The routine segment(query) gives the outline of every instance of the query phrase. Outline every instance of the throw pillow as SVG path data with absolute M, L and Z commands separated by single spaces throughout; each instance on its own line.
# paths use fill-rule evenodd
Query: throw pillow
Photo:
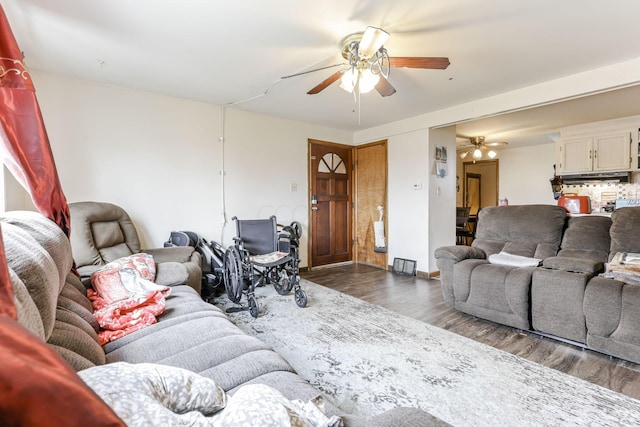
M 150 363 L 130 364 L 124 361 L 88 368 L 79 372 L 79 376 L 131 427 L 155 425 L 227 427 L 242 425 L 261 426 L 323 427 L 342 427 L 342 419 L 336 416 L 330 417 L 324 416 L 322 396 L 305 403 L 300 400 L 290 401 L 275 389 L 263 384 L 251 384 L 240 387 L 231 398 L 211 379 L 181 368 Z
M 0 316 L 0 352 L 2 359 L 0 366 L 0 424 L 12 426 L 126 426 L 121 419 L 89 388 L 82 382 L 74 370 L 50 347 L 11 318 Z
M 79 376 L 130 426 L 186 426 L 209 425 L 204 417 L 211 415 L 225 407 L 227 400 L 225 392 L 210 379 L 181 368 L 149 363 L 133 364 L 118 362 L 94 367 L 78 372 Z

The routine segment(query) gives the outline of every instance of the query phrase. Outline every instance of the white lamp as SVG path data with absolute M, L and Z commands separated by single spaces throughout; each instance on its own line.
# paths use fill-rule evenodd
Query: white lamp
M 491 150 L 487 153 L 490 159 L 494 159 L 496 157 L 497 153 L 495 151 Z
M 477 159 L 481 159 L 482 157 L 482 151 L 478 148 L 476 148 L 473 152 L 473 158 Z

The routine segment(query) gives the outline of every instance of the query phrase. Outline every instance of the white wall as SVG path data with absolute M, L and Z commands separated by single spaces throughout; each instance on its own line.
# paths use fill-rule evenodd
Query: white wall
M 428 225 L 429 229 L 427 242 L 421 242 L 428 252 L 428 261 L 427 268 L 420 271 L 431 273 L 438 271 L 433 253 L 438 247 L 451 245 L 455 245 L 456 209 L 456 166 L 457 158 L 455 137 L 456 139 L 455 125 L 445 128 L 431 129 L 429 133 L 429 158 L 432 166 L 435 161 L 435 147 L 439 146 L 447 148 L 447 156 L 446 175 L 442 177 L 433 174 L 433 169 L 430 175 L 429 196 L 429 218 Z
M 386 212 L 389 226 L 388 237 L 388 259 L 390 264 L 395 257 L 416 260 L 418 270 L 427 271 L 429 256 L 428 245 L 424 243 L 429 240 L 427 224 L 429 220 L 429 173 L 430 169 L 428 161 L 429 146 L 428 139 L 428 129 L 411 133 L 398 135 L 389 139 L 388 148 L 388 207 Z M 413 189 L 416 184 L 422 185 L 420 190 Z
M 533 204 L 555 204 L 549 179 L 553 178 L 555 158 L 555 144 L 551 143 L 529 147 L 505 149 L 500 152 L 499 171 L 499 180 L 500 198 L 507 197 L 510 205 Z
M 107 201 L 120 205 L 130 214 L 141 236 L 143 247 L 161 246 L 171 230 L 192 230 L 209 239 L 220 241 L 224 232 L 226 246 L 235 232 L 234 223 L 222 230 L 222 163 L 223 144 L 218 140 L 222 135 L 222 109 L 218 106 L 103 85 L 46 73 L 32 72 L 37 93 L 63 188 L 69 202 L 86 200 Z M 307 139 L 312 138 L 341 143 L 351 143 L 351 133 L 344 132 L 282 119 L 227 109 L 225 113 L 225 185 L 227 219 L 235 215 L 242 218 L 277 214 L 279 221 L 299 220 L 306 227 L 307 169 Z M 302 265 L 306 265 L 306 234 L 301 249 Z M 289 183 L 297 183 L 297 192 L 289 191 Z

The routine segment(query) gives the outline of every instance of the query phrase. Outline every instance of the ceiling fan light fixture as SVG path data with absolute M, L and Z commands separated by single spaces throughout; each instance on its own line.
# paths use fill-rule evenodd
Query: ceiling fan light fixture
M 341 83 L 340 82 L 340 87 L 347 92 L 352 93 L 355 87 L 357 80 L 357 71 L 353 68 L 345 71 L 340 79 Z
M 481 159 L 482 157 L 482 150 L 481 152 L 480 148 L 475 148 L 473 152 L 473 158 L 477 159 Z
M 340 87 L 351 94 L 357 85 L 360 93 L 368 93 L 375 87 L 379 80 L 380 76 L 371 72 L 368 68 L 364 69 L 355 69 L 353 68 L 344 72 L 341 78 L 341 82 Z
M 490 150 L 487 154 L 490 159 L 494 159 L 497 155 L 496 151 Z
M 389 38 L 390 34 L 380 28 L 368 26 L 366 29 L 359 44 L 359 55 L 363 58 L 369 58 L 373 56 L 384 44 Z
M 371 91 L 376 85 L 380 81 L 380 76 L 371 72 L 369 68 L 360 71 L 359 86 L 360 93 L 367 93 Z
M 465 159 L 469 153 L 469 151 L 465 151 L 461 153 L 460 152 L 460 157 L 461 159 Z

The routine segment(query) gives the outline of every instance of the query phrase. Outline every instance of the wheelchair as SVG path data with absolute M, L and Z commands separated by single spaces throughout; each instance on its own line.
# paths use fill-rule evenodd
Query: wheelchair
M 233 245 L 227 248 L 224 255 L 224 277 L 225 289 L 230 300 L 239 305 L 244 293 L 247 299 L 247 306 L 229 307 L 226 312 L 235 312 L 248 310 L 252 317 L 258 317 L 259 311 L 259 306 L 254 294 L 255 287 L 272 284 L 279 295 L 288 295 L 293 288 L 295 304 L 302 308 L 307 305 L 307 295 L 300 286 L 299 269 L 299 241 L 302 230 L 300 223 L 296 221 L 287 226 L 277 224 L 276 216 L 272 216 L 268 219 L 240 220 L 235 216 L 231 219 L 236 221 L 236 235 Z

